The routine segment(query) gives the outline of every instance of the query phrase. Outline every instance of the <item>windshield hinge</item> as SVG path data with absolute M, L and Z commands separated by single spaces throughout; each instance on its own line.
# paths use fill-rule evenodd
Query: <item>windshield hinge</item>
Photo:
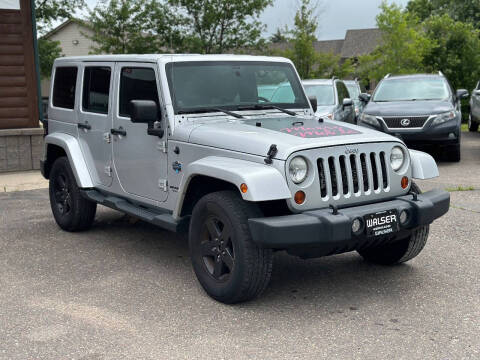
M 269 165 L 273 163 L 273 161 L 272 159 L 274 158 L 278 151 L 276 144 L 272 144 L 269 149 L 268 154 L 267 152 L 267 157 L 264 159 L 265 163 Z

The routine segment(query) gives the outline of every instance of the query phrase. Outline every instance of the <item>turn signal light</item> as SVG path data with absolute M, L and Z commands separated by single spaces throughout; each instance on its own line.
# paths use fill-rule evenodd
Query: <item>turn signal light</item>
M 241 192 L 245 194 L 248 190 L 248 186 L 244 183 L 243 182 L 240 186 L 240 188 Z
M 303 204 L 305 201 L 306 196 L 305 194 L 303 191 L 297 191 L 294 196 L 295 203 L 300 205 Z
M 409 180 L 408 177 L 404 176 L 405 177 L 402 177 L 401 182 L 401 186 L 404 190 L 405 189 L 407 188 L 409 184 Z

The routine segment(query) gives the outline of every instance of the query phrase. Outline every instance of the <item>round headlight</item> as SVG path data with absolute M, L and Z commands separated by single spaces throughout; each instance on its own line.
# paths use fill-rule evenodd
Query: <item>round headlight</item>
M 400 147 L 396 146 L 392 148 L 392 149 L 390 157 L 391 166 L 394 171 L 397 171 L 401 169 L 405 161 L 405 155 L 403 149 Z
M 292 180 L 295 184 L 298 184 L 302 182 L 306 179 L 308 171 L 308 165 L 306 161 L 303 157 L 299 156 L 294 158 L 290 161 L 289 169 L 289 173 Z

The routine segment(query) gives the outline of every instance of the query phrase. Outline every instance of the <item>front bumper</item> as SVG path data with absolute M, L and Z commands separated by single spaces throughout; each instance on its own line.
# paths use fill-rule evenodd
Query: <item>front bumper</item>
M 409 216 L 407 222 L 400 226 L 400 231 L 392 234 L 380 240 L 385 241 L 393 241 L 406 237 L 412 230 L 421 226 L 430 224 L 436 219 L 448 212 L 450 201 L 450 194 L 442 190 L 434 190 L 418 195 L 416 202 L 411 195 L 402 196 L 389 201 L 341 209 L 334 215 L 332 209 L 315 210 L 297 214 L 275 217 L 250 219 L 249 224 L 252 236 L 254 242 L 265 248 L 280 249 L 315 247 L 323 255 L 344 252 L 354 250 L 374 242 L 379 243 L 379 238 L 368 238 L 364 232 L 357 235 L 352 234 L 352 221 L 357 218 L 362 218 L 366 215 L 392 209 L 396 209 L 399 215 L 402 210 L 407 210 Z

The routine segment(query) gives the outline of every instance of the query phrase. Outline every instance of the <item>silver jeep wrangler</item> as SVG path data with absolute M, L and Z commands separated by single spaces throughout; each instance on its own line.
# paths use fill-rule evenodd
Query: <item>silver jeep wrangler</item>
M 430 224 L 449 210 L 449 193 L 438 190 L 422 193 L 412 180 L 438 177 L 438 167 L 429 155 L 416 151 L 409 151 L 399 139 L 374 130 L 315 117 L 316 103 L 307 98 L 293 64 L 285 58 L 221 55 L 111 55 L 63 58 L 55 60 L 49 104 L 45 153 L 41 165 L 43 175 L 50 180 L 50 203 L 55 220 L 62 229 L 70 231 L 86 230 L 93 224 L 97 203 L 121 211 L 168 230 L 189 233 L 189 246 L 194 270 L 205 291 L 216 300 L 227 303 L 245 301 L 256 297 L 267 287 L 271 274 L 274 251 L 281 250 L 303 258 L 317 257 L 357 250 L 367 261 L 383 264 L 395 264 L 407 261 L 418 255 L 426 243 Z M 282 86 L 282 94 L 275 103 L 259 95 L 259 91 Z

